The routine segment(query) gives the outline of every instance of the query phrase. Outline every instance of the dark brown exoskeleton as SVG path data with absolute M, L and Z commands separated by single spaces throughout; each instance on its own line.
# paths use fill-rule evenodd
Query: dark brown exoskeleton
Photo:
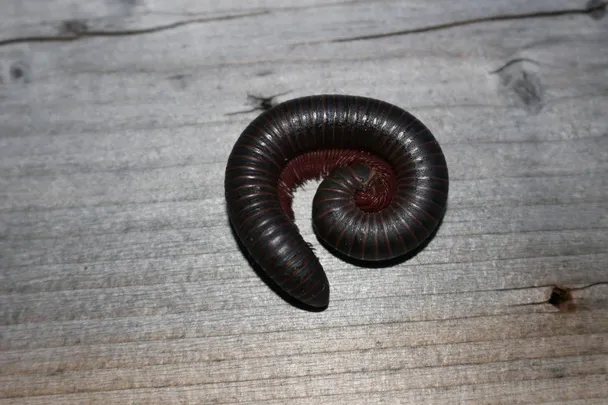
M 448 194 L 448 171 L 444 155 L 437 141 L 427 127 L 407 111 L 382 101 L 363 97 L 339 95 L 319 95 L 294 99 L 280 104 L 258 116 L 242 133 L 231 152 L 226 169 L 225 192 L 230 220 L 236 234 L 250 255 L 267 275 L 284 291 L 300 302 L 313 307 L 327 307 L 329 300 L 329 284 L 324 271 L 313 251 L 301 236 L 295 223 L 291 206 L 293 190 L 307 180 L 323 178 L 313 202 L 313 225 L 317 234 L 323 242 L 345 256 L 367 261 L 382 261 L 402 256 L 416 248 L 434 231 L 445 212 Z

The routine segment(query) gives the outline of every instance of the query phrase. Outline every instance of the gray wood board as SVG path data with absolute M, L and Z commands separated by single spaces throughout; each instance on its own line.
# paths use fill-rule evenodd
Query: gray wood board
M 606 404 L 608 393 L 608 24 L 598 1 L 593 12 L 581 1 L 348 1 L 250 2 L 110 0 L 7 0 L 0 16 L 0 404 L 214 403 L 221 404 Z M 429 245 L 411 260 L 390 268 L 368 269 L 344 263 L 319 246 L 309 221 L 316 184 L 309 184 L 296 193 L 295 217 L 305 239 L 314 244 L 333 288 L 329 309 L 317 314 L 294 308 L 271 291 L 250 268 L 229 230 L 223 195 L 223 176 L 227 157 L 241 130 L 260 112 L 248 93 L 278 101 L 314 93 L 345 93 L 379 98 L 410 110 L 434 132 L 447 156 L 451 179 L 449 207 L 442 227 Z M 561 311 L 547 302 L 554 286 L 572 288 L 576 311 Z

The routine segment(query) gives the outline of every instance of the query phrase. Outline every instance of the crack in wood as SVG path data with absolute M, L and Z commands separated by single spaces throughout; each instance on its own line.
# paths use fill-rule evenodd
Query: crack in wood
M 280 93 L 270 96 L 258 96 L 250 94 L 247 95 L 248 101 L 253 104 L 253 108 L 246 110 L 242 110 L 224 114 L 228 116 L 247 113 L 258 111 L 266 111 L 274 107 L 277 103 L 275 99 L 278 97 L 289 93 L 289 91 L 284 92 Z
M 571 288 L 562 286 L 554 285 L 531 287 L 523 287 L 519 289 L 552 287 L 548 300 L 512 305 L 513 307 L 536 306 L 550 304 L 557 308 L 561 312 L 576 312 L 579 308 L 575 301 L 574 296 L 571 292 L 576 291 L 585 290 L 597 286 L 608 285 L 608 281 L 601 281 L 592 283 L 579 287 L 573 287 Z
M 83 39 L 95 37 L 120 37 L 140 35 L 160 32 L 177 28 L 188 25 L 222 21 L 251 17 L 269 14 L 271 11 L 261 11 L 256 12 L 208 18 L 200 18 L 178 21 L 170 24 L 138 29 L 116 30 L 90 30 L 85 20 L 70 20 L 64 21 L 59 30 L 60 35 L 48 35 L 17 37 L 0 40 L 0 47 L 24 43 L 68 42 Z
M 585 15 L 596 16 L 600 13 L 605 12 L 608 2 L 603 1 L 597 2 L 590 2 L 586 8 L 582 9 L 566 9 L 546 11 L 542 11 L 530 13 L 512 14 L 481 17 L 445 23 L 423 27 L 384 33 L 373 34 L 344 38 L 335 39 L 327 41 L 318 41 L 319 43 L 324 42 L 335 43 L 377 39 L 389 37 L 431 32 L 488 22 L 495 22 L 517 20 L 545 18 L 551 18 L 572 15 Z
M 526 58 L 516 58 L 510 60 L 500 67 L 488 73 L 492 74 L 496 74 L 501 72 L 511 66 L 515 64 L 524 62 L 528 62 L 537 66 L 541 66 L 540 62 L 538 62 L 532 59 Z
M 116 37 L 140 35 L 159 32 L 181 27 L 186 25 L 229 20 L 268 14 L 272 11 L 267 10 L 257 12 L 209 18 L 190 19 L 164 25 L 140 29 L 122 30 L 89 30 L 85 21 L 68 20 L 63 23 L 60 31 L 62 35 L 48 35 L 17 37 L 0 40 L 0 47 L 10 45 L 25 43 L 66 42 L 95 37 Z M 537 18 L 549 18 L 570 15 L 590 15 L 593 19 L 598 19 L 604 16 L 608 2 L 593 0 L 583 9 L 567 9 L 517 14 L 490 16 L 456 21 L 412 29 L 344 38 L 340 38 L 327 41 L 313 41 L 304 44 L 325 43 L 336 43 L 375 39 L 436 31 L 486 22 L 503 21 Z M 71 29 L 77 27 L 79 29 Z

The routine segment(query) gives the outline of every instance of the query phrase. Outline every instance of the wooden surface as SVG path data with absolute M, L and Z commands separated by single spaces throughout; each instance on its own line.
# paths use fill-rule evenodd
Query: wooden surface
M 608 403 L 608 21 L 601 7 L 587 13 L 585 1 L 556 0 L 434 1 L 352 1 L 330 0 L 230 2 L 190 0 L 3 0 L 0 15 L 0 404 L 544 404 L 599 405 Z M 379 98 L 408 109 L 432 129 L 446 153 L 451 179 L 449 208 L 442 227 L 426 249 L 407 262 L 391 268 L 366 269 L 343 263 L 317 244 L 309 221 L 314 184 L 296 194 L 296 219 L 306 239 L 314 244 L 333 288 L 330 307 L 318 314 L 291 307 L 266 286 L 248 265 L 229 230 L 223 196 L 223 170 L 232 145 L 244 127 L 260 112 L 248 94 L 282 100 L 310 94 L 336 92 Z M 554 284 L 572 289 L 575 311 L 560 310 L 548 302 Z

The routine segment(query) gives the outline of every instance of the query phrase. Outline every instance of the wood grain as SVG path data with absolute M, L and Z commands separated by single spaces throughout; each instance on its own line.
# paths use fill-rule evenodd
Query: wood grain
M 345 1 L 249 2 L 110 0 L 8 0 L 0 11 L 0 404 L 434 404 L 492 404 L 601 405 L 608 400 L 608 20 L 601 16 L 602 1 L 592 15 L 584 1 Z M 260 111 L 249 94 L 283 100 L 304 95 L 334 92 L 376 97 L 406 108 L 424 121 L 441 143 L 450 169 L 451 185 L 448 213 L 435 239 L 415 257 L 392 268 L 357 268 L 334 257 L 319 245 L 309 223 L 315 184 L 307 185 L 295 195 L 296 220 L 306 240 L 314 244 L 333 288 L 330 308 L 317 314 L 290 307 L 258 278 L 237 247 L 228 226 L 223 194 L 223 174 L 228 154 L 241 131 Z M 564 312 L 548 303 L 554 285 L 572 289 L 576 311 Z

